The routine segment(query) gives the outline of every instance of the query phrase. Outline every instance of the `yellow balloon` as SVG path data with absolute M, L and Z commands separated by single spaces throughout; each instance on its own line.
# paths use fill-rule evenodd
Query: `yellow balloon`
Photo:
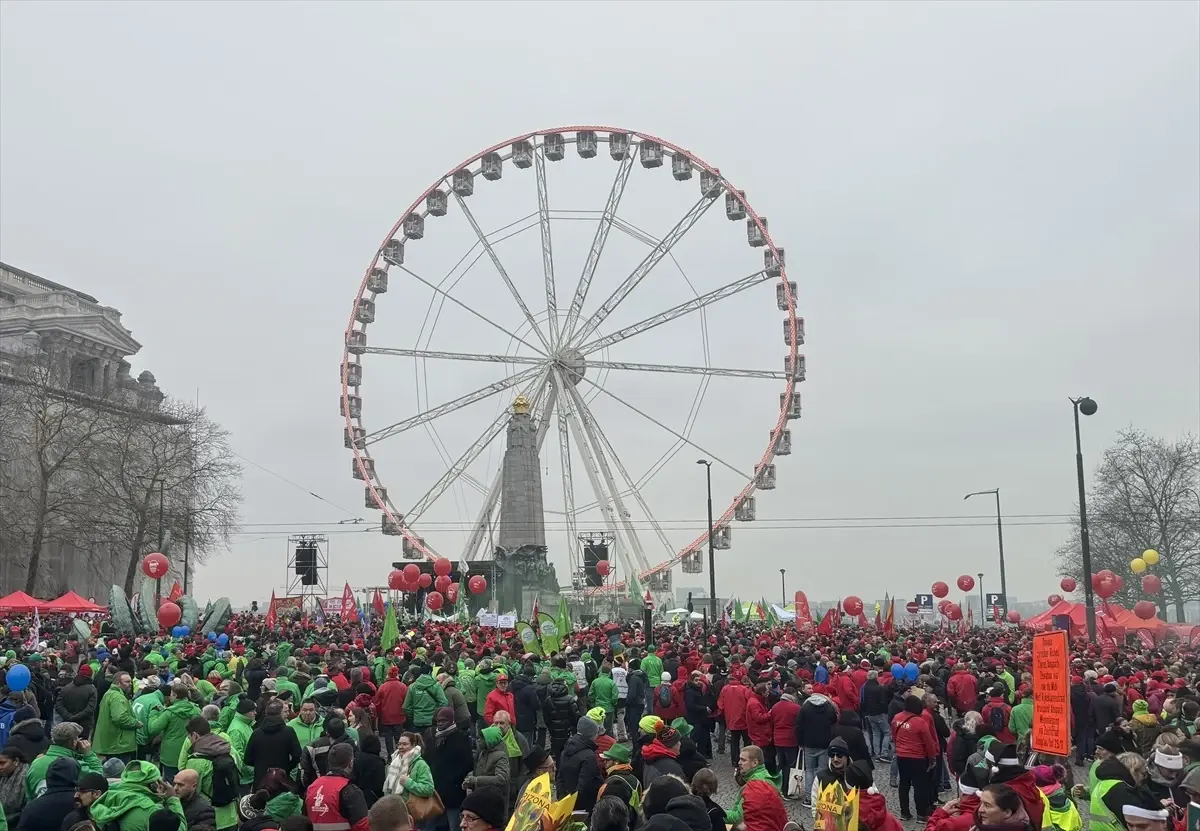
M 1141 559 L 1148 565 L 1156 565 L 1159 561 L 1160 557 L 1159 552 L 1153 549 L 1148 549 L 1142 553 Z
M 1147 565 L 1146 561 L 1141 558 L 1136 558 L 1131 561 L 1130 566 L 1132 573 L 1139 574 L 1145 572 Z

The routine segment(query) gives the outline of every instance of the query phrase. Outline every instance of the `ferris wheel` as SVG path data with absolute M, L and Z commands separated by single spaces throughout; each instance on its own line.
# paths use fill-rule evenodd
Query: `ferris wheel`
M 711 531 L 674 527 L 654 502 L 676 501 L 671 484 L 660 494 L 653 484 L 686 447 L 698 452 L 733 492 L 715 499 L 711 530 L 714 549 L 733 548 L 733 524 L 757 519 L 756 493 L 776 488 L 776 458 L 792 453 L 791 421 L 802 416 L 797 383 L 805 380 L 804 319 L 796 315 L 796 283 L 787 279 L 784 252 L 768 233 L 768 223 L 719 169 L 677 145 L 639 131 L 599 126 L 569 126 L 526 133 L 479 151 L 434 181 L 407 207 L 376 249 L 353 299 L 341 366 L 340 408 L 353 477 L 365 483 L 365 507 L 380 510 L 382 534 L 401 537 L 406 558 L 490 559 L 502 501 L 502 454 L 515 400 L 530 413 L 544 470 L 536 472 L 546 496 L 547 527 L 564 540 L 574 588 L 587 593 L 625 589 L 628 578 L 656 593 L 670 591 L 672 567 L 699 574 Z M 714 364 L 712 342 L 725 305 L 735 303 L 750 323 L 753 369 Z M 598 588 L 583 583 L 579 540 L 594 530 L 611 540 L 620 578 Z M 714 379 L 738 386 L 726 399 L 739 419 L 733 443 L 725 426 L 704 437 L 697 430 L 702 404 Z M 725 459 L 726 446 L 747 444 L 742 459 Z M 620 391 L 622 377 L 639 378 L 634 394 Z M 669 392 L 667 380 L 690 384 L 687 392 Z M 678 407 L 675 423 L 654 407 Z M 694 241 L 699 251 L 684 268 L 685 252 Z M 773 280 L 773 296 L 755 288 Z M 747 358 L 741 339 L 731 349 Z

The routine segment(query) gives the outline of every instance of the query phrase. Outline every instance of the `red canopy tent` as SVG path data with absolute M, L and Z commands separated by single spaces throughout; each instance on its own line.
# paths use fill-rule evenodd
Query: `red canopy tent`
M 0 611 L 22 613 L 32 613 L 35 609 L 46 610 L 47 602 L 38 600 L 22 591 L 18 590 L 0 599 Z
M 1147 630 L 1157 632 L 1167 624 L 1157 617 L 1146 620 L 1139 618 L 1132 612 L 1117 604 L 1102 604 L 1095 608 L 1098 621 L 1101 617 L 1113 636 L 1119 638 L 1127 631 Z M 1053 627 L 1055 617 L 1065 615 L 1070 616 L 1072 635 L 1080 635 L 1086 631 L 1086 610 L 1085 605 L 1064 600 L 1047 610 L 1027 620 L 1025 625 L 1036 630 L 1043 630 Z
M 70 613 L 89 612 L 104 612 L 105 608 L 84 598 L 73 591 L 68 591 L 67 593 L 51 602 L 40 607 L 41 611 L 50 612 Z

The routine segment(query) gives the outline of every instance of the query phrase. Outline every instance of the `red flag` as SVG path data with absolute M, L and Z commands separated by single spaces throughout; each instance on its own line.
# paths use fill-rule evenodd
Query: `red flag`
M 385 615 L 386 610 L 383 599 L 378 589 L 377 589 L 372 600 L 372 609 L 376 615 L 378 617 L 382 619 Z
M 276 595 L 273 589 L 267 612 L 265 618 L 265 625 L 268 630 L 274 629 L 277 623 Z
M 973 628 L 973 607 L 968 604 L 967 618 L 968 626 Z
M 993 606 L 993 620 L 995 625 L 999 626 L 1001 622 L 1000 607 L 998 604 Z
M 830 635 L 833 633 L 835 609 L 830 608 L 825 614 L 821 622 L 815 631 L 822 635 Z
M 875 622 L 874 626 L 875 626 L 876 631 L 882 631 L 881 607 L 877 605 L 876 609 Z
M 344 586 L 341 615 L 343 622 L 353 622 L 358 620 L 358 611 L 357 606 L 352 589 L 347 581 Z
M 869 623 L 863 611 L 860 611 L 858 615 L 858 623 L 860 627 L 865 629 L 869 627 Z
M 530 622 L 535 630 L 538 631 L 538 617 L 539 613 L 538 598 L 535 594 L 531 612 Z
M 810 631 L 813 627 L 813 621 L 811 612 L 807 598 L 803 591 L 797 591 L 794 596 L 795 614 L 795 626 L 798 631 Z
M 884 623 L 884 632 L 889 638 L 895 635 L 895 598 L 891 598 L 887 614 Z
M 1116 641 L 1109 629 L 1104 615 L 1096 615 L 1096 621 L 1101 641 L 1103 643 L 1109 644 L 1115 647 Z
M 175 581 L 168 597 L 168 602 L 174 602 L 183 596 L 183 591 L 178 581 Z
M 1149 631 L 1144 629 L 1137 632 L 1137 636 L 1143 645 L 1148 648 L 1154 648 L 1155 644 L 1154 635 Z

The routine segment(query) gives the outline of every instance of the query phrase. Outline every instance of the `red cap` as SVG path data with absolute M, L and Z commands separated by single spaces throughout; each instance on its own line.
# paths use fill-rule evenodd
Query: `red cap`
M 87 677 L 91 677 L 93 673 L 92 667 L 88 664 L 84 664 L 79 668 L 78 673 L 79 675 Z

